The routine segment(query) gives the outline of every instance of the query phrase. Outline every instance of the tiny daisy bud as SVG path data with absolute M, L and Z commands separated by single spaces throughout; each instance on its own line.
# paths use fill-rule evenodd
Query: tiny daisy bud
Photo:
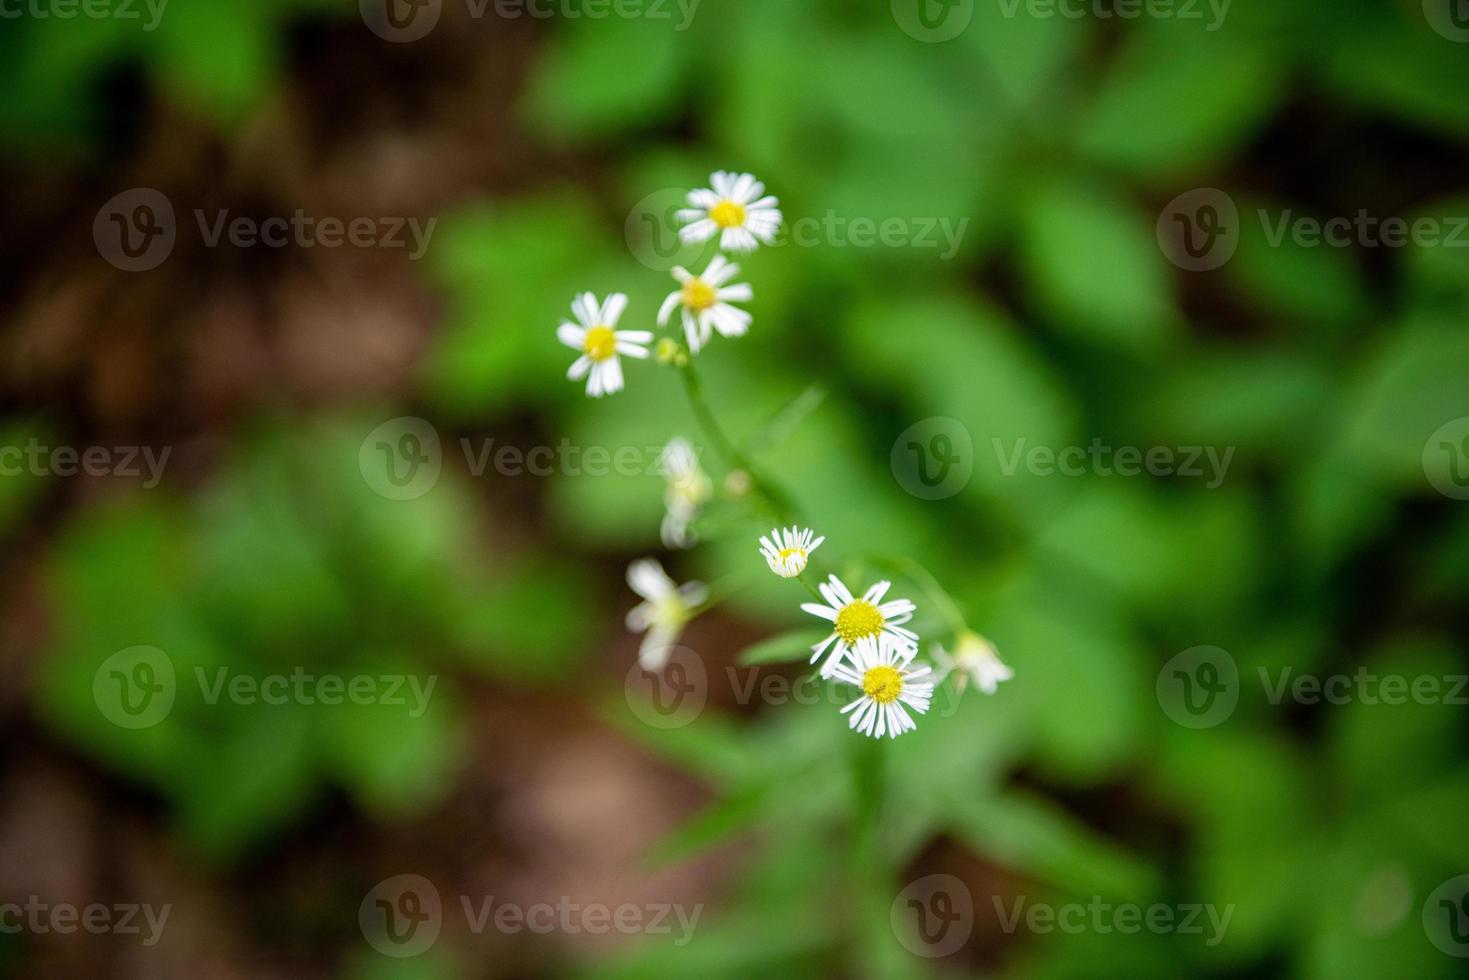
M 703 506 L 713 495 L 712 482 L 699 466 L 697 455 L 689 442 L 682 438 L 675 438 L 664 448 L 659 464 L 666 481 L 665 501 L 666 512 L 661 531 L 662 541 L 669 548 L 685 548 L 693 546 L 695 539 L 689 528 Z
M 582 293 L 573 301 L 572 310 L 578 323 L 563 322 L 557 329 L 558 340 L 581 353 L 568 370 L 568 378 L 574 381 L 587 377 L 586 391 L 589 397 L 599 397 L 617 392 L 624 387 L 623 376 L 619 355 L 645 359 L 649 353 L 646 344 L 652 341 L 652 331 L 616 331 L 616 324 L 627 304 L 627 295 L 619 293 L 610 295 L 600 306 L 592 293 Z
M 914 651 L 891 635 L 885 634 L 861 638 L 851 650 L 851 663 L 839 663 L 831 674 L 839 681 L 860 689 L 861 695 L 842 709 L 843 714 L 850 714 L 848 727 L 875 738 L 894 737 L 917 728 L 907 709 L 923 714 L 929 709 L 933 687 L 928 666 L 911 667 Z
M 645 600 L 627 613 L 626 624 L 631 631 L 645 633 L 639 652 L 639 662 L 646 670 L 659 671 L 667 664 L 673 646 L 687 622 L 693 618 L 693 610 L 708 599 L 708 588 L 699 581 L 677 586 L 655 559 L 642 559 L 632 563 L 627 570 L 627 580 L 631 588 Z
M 674 217 L 685 225 L 680 231 L 681 238 L 688 243 L 704 242 L 718 235 L 721 249 L 733 252 L 750 252 L 756 249 L 759 243 L 772 244 L 782 221 L 777 198 L 763 195 L 764 185 L 749 174 L 737 174 L 720 171 L 711 175 L 712 189 L 693 190 L 688 196 L 689 207 L 678 211 Z
M 748 472 L 741 469 L 731 470 L 726 476 L 725 483 L 725 490 L 734 498 L 740 498 L 749 493 L 752 487 L 752 481 Z
M 805 603 L 800 608 L 832 623 L 833 631 L 828 637 L 813 646 L 812 664 L 831 650 L 820 671 L 822 677 L 830 677 L 855 645 L 863 640 L 886 636 L 913 654 L 917 651 L 918 635 L 901 625 L 912 619 L 915 607 L 909 599 L 882 601 L 892 583 L 882 580 L 868 589 L 859 599 L 833 574 L 827 583 L 819 584 L 818 589 L 827 604 Z
M 941 670 L 941 678 L 956 672 L 955 687 L 961 692 L 971 679 L 983 693 L 992 695 L 996 693 L 999 683 L 1012 679 L 1014 675 L 1013 669 L 1001 661 L 993 644 L 987 639 L 977 634 L 966 630 L 957 637 L 955 652 L 951 656 L 942 646 L 934 645 L 933 655 Z
M 669 365 L 675 363 L 682 350 L 681 345 L 671 338 L 665 337 L 658 341 L 655 350 L 656 361 L 661 365 Z
M 770 537 L 760 537 L 760 549 L 773 573 L 785 578 L 797 577 L 805 570 L 811 553 L 824 542 L 824 537 L 814 537 L 814 532 L 809 529 L 798 529 L 794 526 L 788 529 L 777 529 L 772 531 Z

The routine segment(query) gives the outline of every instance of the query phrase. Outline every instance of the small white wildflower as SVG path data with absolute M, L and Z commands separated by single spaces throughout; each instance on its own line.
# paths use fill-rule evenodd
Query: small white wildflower
M 668 296 L 659 310 L 657 321 L 659 326 L 666 326 L 675 308 L 682 305 L 682 321 L 690 352 L 697 353 L 710 339 L 716 328 L 723 337 L 739 337 L 747 332 L 752 320 L 750 312 L 731 306 L 730 302 L 746 302 L 754 298 L 749 284 L 725 284 L 739 272 L 739 266 L 717 254 L 702 275 L 695 276 L 682 267 L 674 267 L 672 274 L 682 287 Z
M 900 625 L 911 620 L 915 607 L 911 601 L 904 599 L 881 602 L 891 585 L 888 581 L 879 581 L 858 598 L 834 575 L 817 587 L 827 604 L 805 603 L 800 606 L 803 610 L 833 623 L 833 633 L 813 646 L 813 664 L 831 647 L 831 652 L 820 671 L 821 677 L 830 677 L 849 649 L 861 639 L 887 635 L 916 654 L 918 635 Z
M 580 295 L 573 301 L 572 310 L 579 325 L 563 322 L 557 329 L 558 340 L 581 353 L 568 370 L 568 378 L 575 381 L 587 376 L 587 394 L 592 398 L 620 391 L 624 386 L 619 354 L 641 359 L 650 356 L 646 345 L 654 339 L 651 331 L 617 331 L 615 327 L 627 304 L 627 295 L 619 293 L 609 295 L 605 303 L 599 306 L 594 295 L 588 292 Z
M 813 530 L 793 527 L 786 529 L 774 529 L 768 537 L 762 536 L 759 541 L 760 549 L 772 571 L 781 577 L 791 578 L 799 576 L 806 567 L 811 553 L 824 542 L 824 537 L 815 537 Z
M 713 189 L 693 190 L 688 196 L 689 207 L 678 211 L 675 218 L 686 225 L 680 231 L 681 238 L 688 243 L 702 242 L 720 234 L 720 249 L 733 252 L 750 252 L 757 248 L 758 243 L 771 244 L 782 221 L 781 212 L 777 209 L 778 199 L 772 196 L 763 196 L 764 185 L 748 173 L 737 174 L 721 171 L 712 174 L 710 179 Z
M 665 447 L 660 458 L 660 468 L 666 479 L 665 503 L 666 512 L 661 529 L 662 542 L 669 548 L 688 548 L 695 542 L 689 528 L 701 508 L 712 496 L 713 489 L 711 480 L 700 468 L 697 456 L 691 444 L 681 437 L 675 437 Z
M 632 563 L 627 570 L 627 583 L 644 601 L 629 611 L 626 617 L 626 625 L 632 631 L 645 633 L 639 652 L 639 661 L 643 668 L 652 671 L 661 670 L 668 662 L 673 645 L 692 616 L 692 611 L 709 597 L 705 584 L 696 581 L 677 586 L 655 559 L 641 559 Z
M 841 709 L 843 714 L 850 713 L 849 727 L 875 738 L 898 736 L 917 727 L 906 707 L 922 715 L 929 709 L 934 683 L 927 678 L 931 669 L 926 666 L 912 667 L 913 650 L 889 634 L 884 633 L 874 637 L 863 637 L 854 645 L 850 664 L 840 663 L 832 675 L 841 682 L 860 688 L 862 695 Z
M 1001 661 L 993 644 L 983 637 L 968 630 L 958 635 L 956 652 L 951 655 L 940 645 L 933 646 L 933 656 L 940 669 L 940 679 L 956 671 L 960 672 L 955 680 L 956 689 L 962 691 L 971 678 L 980 690 L 989 695 L 996 693 L 999 683 L 1012 679 L 1014 675 L 1013 669 Z

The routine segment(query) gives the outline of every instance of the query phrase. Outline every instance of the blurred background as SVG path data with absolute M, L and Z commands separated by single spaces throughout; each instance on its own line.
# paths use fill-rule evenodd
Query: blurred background
M 0 335 L 0 975 L 22 977 L 1450 977 L 1469 953 L 1465 652 L 1469 566 L 1469 12 L 1459 0 L 1302 0 L 1289 4 L 1049 4 L 979 0 L 536 0 L 173 0 L 165 4 L 32 0 L 0 7 L 3 324 Z M 623 328 L 649 329 L 675 263 L 703 268 L 669 229 L 670 213 L 717 168 L 755 172 L 781 200 L 789 233 L 743 262 L 755 327 L 700 354 L 705 389 L 723 424 L 784 484 L 833 563 L 871 552 L 906 555 L 929 567 L 1017 674 L 993 696 L 938 697 L 916 732 L 882 747 L 888 790 L 872 865 L 853 860 L 852 733 L 801 662 L 742 666 L 751 645 L 809 623 L 801 590 L 764 570 L 748 510 L 720 493 L 691 552 L 664 551 L 658 451 L 675 434 L 705 445 L 671 368 L 630 361 L 625 393 L 588 400 L 553 332 L 579 290 L 632 295 Z M 679 677 L 693 701 L 669 715 L 624 626 L 627 562 L 647 554 L 728 596 L 681 640 L 703 672 Z M 1117 473 L 1118 447 L 1159 451 L 1143 472 Z

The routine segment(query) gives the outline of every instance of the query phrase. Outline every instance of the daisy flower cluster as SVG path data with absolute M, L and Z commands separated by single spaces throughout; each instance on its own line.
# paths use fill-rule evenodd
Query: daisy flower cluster
M 917 727 L 913 716 L 927 713 L 936 686 L 952 676 L 957 693 L 971 683 L 988 695 L 1013 676 L 990 642 L 963 625 L 955 603 L 924 573 L 937 600 L 955 622 L 953 653 L 936 644 L 931 647 L 932 665 L 918 662 L 921 638 L 911 626 L 917 608 L 911 599 L 892 597 L 892 581 L 877 580 L 858 593 L 833 573 L 814 586 L 804 577 L 825 537 L 793 523 L 758 537 L 758 550 L 771 572 L 783 579 L 800 581 L 814 600 L 799 607 L 828 626 L 824 636 L 810 647 L 810 661 L 820 679 L 852 689 L 853 697 L 841 710 L 850 729 L 875 738 L 894 738 Z M 787 499 L 764 480 L 720 428 L 696 381 L 692 358 L 708 347 L 715 336 L 737 338 L 748 334 L 754 317 L 742 306 L 755 298 L 751 285 L 736 282 L 741 267 L 719 253 L 698 275 L 678 266 L 671 271 L 677 285 L 653 317 L 658 328 L 675 334 L 674 314 L 683 339 L 665 334 L 652 349 L 653 331 L 617 329 L 629 301 L 619 292 L 601 301 L 585 292 L 571 303 L 576 323 L 562 322 L 556 336 L 579 353 L 567 373 L 572 381 L 586 380 L 587 395 L 596 398 L 623 390 L 621 355 L 679 367 L 694 411 L 729 469 L 723 485 L 730 496 L 788 515 Z M 684 242 L 717 241 L 722 252 L 745 253 L 773 243 L 782 221 L 777 201 L 752 174 L 712 173 L 709 188 L 688 193 L 688 207 L 676 213 Z M 696 581 L 678 584 L 655 558 L 642 558 L 628 567 L 628 585 L 643 600 L 627 614 L 627 628 L 642 635 L 638 659 L 645 670 L 662 671 L 686 625 L 713 604 L 714 589 Z M 690 548 L 696 543 L 695 526 L 716 492 L 691 441 L 675 436 L 659 458 L 665 486 L 661 540 L 670 549 Z
M 752 175 L 719 171 L 709 177 L 713 188 L 693 190 L 687 196 L 688 207 L 676 212 L 681 240 L 687 243 L 705 242 L 717 236 L 719 249 L 733 253 L 751 253 L 761 244 L 772 244 L 782 222 L 777 198 L 764 194 L 764 185 Z M 579 353 L 566 375 L 573 381 L 586 380 L 586 395 L 594 398 L 619 392 L 625 386 L 620 356 L 647 359 L 652 331 L 616 329 L 629 300 L 624 293 L 613 293 L 600 305 L 592 293 L 583 293 L 574 300 L 571 308 L 576 322 L 562 322 L 557 331 L 558 340 Z M 732 283 L 740 268 L 722 255 L 716 255 L 702 273 L 697 275 L 678 265 L 671 272 L 679 287 L 667 296 L 656 316 L 659 327 L 665 327 L 678 310 L 689 352 L 696 354 L 708 344 L 716 330 L 722 337 L 742 337 L 750 328 L 753 315 L 733 304 L 751 302 L 754 292 L 748 284 Z M 675 362 L 682 352 L 665 345 L 658 358 L 666 363 Z

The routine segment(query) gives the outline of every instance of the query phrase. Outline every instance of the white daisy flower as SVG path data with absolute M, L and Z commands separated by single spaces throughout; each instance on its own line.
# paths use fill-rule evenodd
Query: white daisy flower
M 692 610 L 708 599 L 708 589 L 704 584 L 696 581 L 677 586 L 655 559 L 642 559 L 632 563 L 627 570 L 627 583 L 644 601 L 629 611 L 626 617 L 626 625 L 632 631 L 645 633 L 639 652 L 639 661 L 643 668 L 652 671 L 660 670 L 667 664 L 673 645 L 692 616 Z
M 669 548 L 688 548 L 695 540 L 688 528 L 701 508 L 712 496 L 712 482 L 699 466 L 697 455 L 689 441 L 677 436 L 666 445 L 660 458 L 660 468 L 666 479 L 665 503 L 666 512 L 661 529 L 662 542 Z
M 798 529 L 793 525 L 790 529 L 774 529 L 768 537 L 763 536 L 759 539 L 760 549 L 772 571 L 781 577 L 790 578 L 799 576 L 806 567 L 811 553 L 824 542 L 824 537 L 815 537 L 811 529 Z
M 654 339 L 651 331 L 616 331 L 615 327 L 627 304 L 627 295 L 619 293 L 609 295 L 605 303 L 599 306 L 594 295 L 588 292 L 580 295 L 573 301 L 572 310 L 579 325 L 563 322 L 557 329 L 558 340 L 581 353 L 568 370 L 568 378 L 575 381 L 587 376 L 587 394 L 592 398 L 620 391 L 624 385 L 619 355 L 645 359 L 650 354 L 646 345 Z
M 971 678 L 979 689 L 990 695 L 996 693 L 999 683 L 1012 679 L 1014 675 L 1013 669 L 1001 661 L 993 644 L 988 640 L 972 632 L 966 631 L 958 635 L 956 652 L 951 655 L 939 645 L 933 646 L 933 655 L 940 668 L 940 681 L 955 671 L 960 672 L 955 681 L 956 690 L 962 691 Z
M 917 634 L 901 626 L 912 618 L 915 607 L 911 601 L 904 599 L 881 602 L 891 585 L 889 581 L 880 581 L 868 589 L 859 599 L 835 576 L 817 587 L 827 604 L 803 603 L 801 609 L 834 623 L 833 633 L 813 647 L 812 664 L 835 644 L 820 671 L 821 677 L 830 677 L 847 652 L 861 639 L 887 635 L 916 653 L 918 640 Z
M 750 313 L 732 306 L 730 302 L 746 302 L 753 298 L 752 288 L 747 284 L 724 285 L 739 272 L 739 265 L 728 262 L 722 255 L 716 255 L 702 275 L 694 276 L 682 267 L 674 267 L 671 274 L 681 283 L 681 288 L 668 296 L 658 312 L 658 326 L 665 326 L 677 306 L 682 306 L 682 321 L 690 351 L 696 353 L 711 339 L 712 330 L 717 329 L 722 336 L 735 337 L 745 335 L 753 318 Z
M 719 234 L 721 249 L 734 252 L 749 252 L 755 250 L 759 242 L 771 245 L 782 220 L 781 212 L 777 209 L 778 199 L 772 196 L 763 196 L 764 185 L 749 174 L 737 174 L 722 171 L 712 174 L 710 179 L 713 189 L 700 189 L 689 192 L 688 201 L 691 207 L 679 210 L 674 217 L 686 224 L 680 231 L 681 240 L 690 243 L 704 242 Z
M 928 666 L 911 667 L 914 652 L 888 633 L 873 637 L 863 637 L 854 646 L 850 665 L 843 663 L 835 667 L 834 678 L 861 689 L 862 695 L 844 707 L 842 713 L 850 713 L 849 727 L 875 738 L 898 736 L 917 727 L 907 708 L 922 714 L 928 710 L 934 685 L 928 677 L 930 670 Z

